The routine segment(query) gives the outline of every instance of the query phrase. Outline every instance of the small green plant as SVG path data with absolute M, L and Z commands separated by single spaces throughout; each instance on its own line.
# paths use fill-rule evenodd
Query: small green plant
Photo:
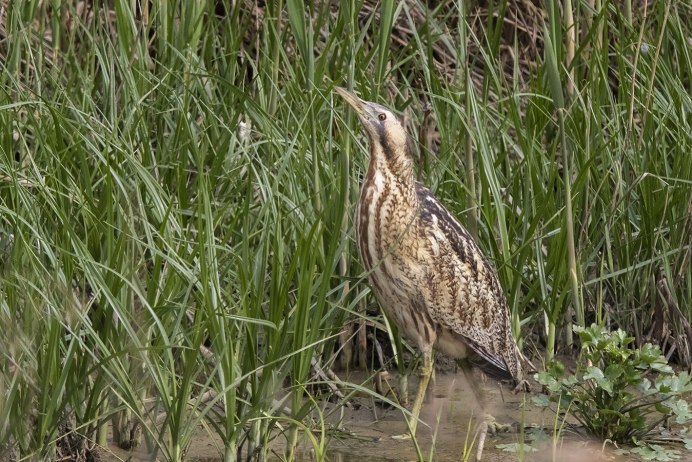
M 552 401 L 560 404 L 559 409 L 565 409 L 569 405 L 573 416 L 581 423 L 590 435 L 620 443 L 636 443 L 641 440 L 646 440 L 660 424 L 672 418 L 678 424 L 687 424 L 692 418 L 688 404 L 681 395 L 692 390 L 690 375 L 686 372 L 675 374 L 658 347 L 648 343 L 637 349 L 631 347 L 634 338 L 628 337 L 624 331 L 609 332 L 603 327 L 595 324 L 588 328 L 574 327 L 581 340 L 582 348 L 575 374 L 565 375 L 564 365 L 554 360 L 545 371 L 536 375 L 537 380 L 551 392 L 549 400 L 542 396 L 537 397 L 536 403 Z

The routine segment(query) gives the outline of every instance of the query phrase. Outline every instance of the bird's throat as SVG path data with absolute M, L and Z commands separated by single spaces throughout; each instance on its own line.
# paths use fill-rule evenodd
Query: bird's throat
M 375 164 L 372 159 L 362 185 L 356 213 L 356 221 L 358 244 L 365 269 L 370 270 L 382 260 L 388 251 L 389 247 L 399 241 L 403 233 L 407 232 L 419 209 L 413 176 L 409 177 L 399 177 L 391 170 Z

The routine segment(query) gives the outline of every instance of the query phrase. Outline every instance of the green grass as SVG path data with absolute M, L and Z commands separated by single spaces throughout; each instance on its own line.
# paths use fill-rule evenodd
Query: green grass
M 236 460 L 237 452 L 264 446 L 278 423 L 292 429 L 288 441 L 295 442 L 305 427 L 297 426 L 315 407 L 308 399 L 311 357 L 330 364 L 338 332 L 347 321 L 362 317 L 367 290 L 351 237 L 352 207 L 368 157 L 355 120 L 331 92 L 334 85 L 354 87 L 365 97 L 402 110 L 416 136 L 424 100 L 431 104 L 439 137 L 439 149 L 422 151 L 420 176 L 459 217 L 465 217 L 496 266 L 511 307 L 515 328 L 528 345 L 550 356 L 570 343 L 571 324 L 596 322 L 622 327 L 644 341 L 661 301 L 661 283 L 670 289 L 669 326 L 677 339 L 684 335 L 681 317 L 692 318 L 692 217 L 690 6 L 682 2 L 654 2 L 646 13 L 603 1 L 572 3 L 577 41 L 570 68 L 565 68 L 566 27 L 555 2 L 547 2 L 546 39 L 530 42 L 524 32 L 508 40 L 500 17 L 472 18 L 470 5 L 460 4 L 422 14 L 418 2 L 376 4 L 378 17 L 359 16 L 363 2 L 348 1 L 332 12 L 325 2 L 267 2 L 260 19 L 241 1 L 231 11 L 215 11 L 215 2 L 153 2 L 144 13 L 131 10 L 135 2 L 118 2 L 115 11 L 94 4 L 86 13 L 76 11 L 73 2 L 1 2 L 4 23 L 0 70 L 0 328 L 4 333 L 0 357 L 0 453 L 26 461 L 55 457 L 60 436 L 68 429 L 105 445 L 106 423 L 116 416 L 126 444 L 134 424 L 165 460 L 179 460 L 200 423 L 223 439 L 226 460 Z M 441 55 L 461 64 L 455 69 L 440 62 Z M 511 4 L 498 2 L 501 16 L 512 10 Z M 316 438 L 316 450 L 322 455 L 326 441 Z M 398 41 L 404 27 L 412 32 Z M 532 44 L 541 52 L 530 58 Z

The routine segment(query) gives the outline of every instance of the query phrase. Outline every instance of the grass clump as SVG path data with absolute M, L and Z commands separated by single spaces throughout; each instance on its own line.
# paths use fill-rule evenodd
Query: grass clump
M 583 426 L 589 435 L 619 443 L 634 443 L 651 438 L 660 424 L 672 419 L 678 424 L 688 424 L 692 419 L 688 403 L 682 396 L 692 390 L 692 380 L 687 372 L 675 373 L 657 346 L 647 343 L 639 348 L 631 348 L 634 339 L 621 330 L 609 332 L 603 327 L 594 324 L 590 327 L 575 327 L 574 331 L 580 337 L 582 348 L 575 374 L 565 374 L 565 367 L 558 361 L 553 361 L 546 371 L 537 374 L 537 380 L 551 392 L 550 400 L 559 404 L 559 409 L 570 409 L 572 414 Z

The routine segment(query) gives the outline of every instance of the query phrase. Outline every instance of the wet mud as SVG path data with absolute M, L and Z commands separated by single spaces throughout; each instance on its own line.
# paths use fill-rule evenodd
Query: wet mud
M 610 446 L 587 440 L 564 428 L 558 437 L 553 436 L 556 424 L 554 412 L 534 405 L 529 394 L 517 394 L 489 379 L 483 383 L 487 404 L 486 409 L 500 423 L 512 425 L 513 430 L 488 436 L 483 454 L 483 462 L 533 461 L 540 462 L 575 462 L 638 461 L 638 458 L 617 456 Z M 391 437 L 406 433 L 407 426 L 401 410 L 377 403 L 369 396 L 356 396 L 353 407 L 347 408 L 329 403 L 323 404 L 323 412 L 330 414 L 327 418 L 327 460 L 337 462 L 355 462 L 418 461 L 416 448 L 412 440 L 399 440 Z M 481 410 L 462 373 L 438 373 L 433 387 L 422 410 L 416 438 L 423 458 L 430 461 L 463 461 L 470 452 L 469 460 L 474 460 L 475 448 L 471 449 Z M 200 428 L 187 452 L 186 460 L 201 462 L 221 462 L 221 441 Z M 105 460 L 111 461 L 124 460 L 135 462 L 151 460 L 145 449 L 140 447 L 131 452 L 115 449 Z M 280 436 L 272 441 L 270 461 L 284 460 L 286 438 Z M 307 438 L 302 438 L 297 455 L 297 461 L 311 461 L 317 458 Z M 344 378 L 353 383 L 369 384 L 370 380 L 361 374 L 354 374 Z M 413 376 L 410 380 L 409 393 L 412 400 L 418 382 Z M 388 383 L 397 384 L 395 376 Z M 316 431 L 315 435 L 318 439 L 323 436 Z

